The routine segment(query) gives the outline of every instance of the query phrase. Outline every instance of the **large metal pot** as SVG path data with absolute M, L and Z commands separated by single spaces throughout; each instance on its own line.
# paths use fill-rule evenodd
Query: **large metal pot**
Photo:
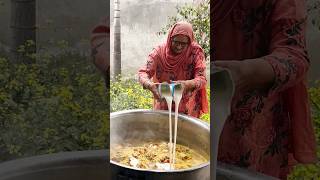
M 0 163 L 0 180 L 129 180 L 130 176 L 117 179 L 112 179 L 110 176 L 110 172 L 119 169 L 110 169 L 109 160 L 109 150 L 90 150 L 92 151 L 70 152 L 66 152 L 54 154 L 37 156 Z M 217 173 L 218 180 L 261 180 L 268 179 L 272 180 L 272 178 L 250 171 L 225 164 L 218 164 Z
M 129 110 L 120 112 L 112 113 L 110 119 L 110 145 L 111 145 L 123 142 L 145 142 L 149 140 L 158 140 L 169 141 L 169 128 L 168 117 L 169 115 L 167 111 L 136 110 Z M 210 174 L 209 159 L 208 162 L 198 166 L 193 167 L 189 169 L 164 171 L 156 170 L 143 170 L 127 166 L 111 161 L 111 179 L 123 178 L 124 179 L 129 177 L 133 180 L 206 180 L 210 180 Z M 203 122 L 195 118 L 184 115 L 179 115 L 177 138 L 177 143 L 187 146 L 205 155 L 209 156 L 210 152 L 210 131 L 209 124 Z
M 81 151 L 65 152 L 47 155 L 36 156 L 0 163 L 0 180 L 110 180 L 110 167 L 108 162 L 109 160 L 109 150 L 92 150 L 90 151 Z

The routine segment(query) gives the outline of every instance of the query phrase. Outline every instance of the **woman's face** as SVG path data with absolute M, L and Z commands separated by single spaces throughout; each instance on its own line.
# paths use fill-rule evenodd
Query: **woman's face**
M 189 43 L 189 38 L 187 36 L 183 35 L 177 35 L 173 37 L 171 41 L 171 49 L 174 54 L 179 54 L 188 47 Z

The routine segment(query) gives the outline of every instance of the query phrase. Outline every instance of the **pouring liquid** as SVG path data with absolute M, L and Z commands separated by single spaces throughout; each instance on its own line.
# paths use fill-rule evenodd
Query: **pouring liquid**
M 159 88 L 161 93 L 161 96 L 164 97 L 167 103 L 169 112 L 169 159 L 169 165 L 168 169 L 174 169 L 176 150 L 177 131 L 178 117 L 178 113 L 180 101 L 182 97 L 183 89 L 182 85 L 180 84 L 172 84 L 162 83 L 164 84 L 160 84 Z M 171 118 L 172 110 L 172 100 L 176 101 L 175 102 L 175 113 L 174 132 L 174 141 L 172 144 L 172 116 Z
M 172 119 L 171 115 L 172 111 L 172 99 L 173 101 L 171 86 L 169 84 L 165 83 L 161 84 L 160 83 L 160 88 L 161 96 L 164 97 L 167 103 L 169 112 L 169 167 L 165 166 L 162 168 L 171 170 L 173 168 L 173 164 L 172 143 Z
M 172 122 L 172 116 L 171 118 L 172 107 L 172 100 L 173 98 L 168 96 L 166 97 L 165 98 L 168 105 L 169 113 L 169 153 L 170 151 L 169 156 L 170 162 L 169 160 L 170 166 L 170 171 L 173 167 L 174 162 L 173 160 L 173 156 L 171 152 L 173 151 L 172 148 L 172 124 L 171 126 Z
M 180 84 L 176 84 L 174 88 L 173 98 L 175 102 L 175 115 L 174 132 L 174 141 L 172 155 L 173 153 L 173 163 L 171 164 L 175 164 L 176 147 L 177 133 L 178 116 L 179 105 L 182 97 L 183 89 L 182 85 Z

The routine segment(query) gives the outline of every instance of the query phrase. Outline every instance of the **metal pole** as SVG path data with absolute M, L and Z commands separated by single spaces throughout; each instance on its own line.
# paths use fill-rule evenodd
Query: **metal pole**
M 120 13 L 120 0 L 114 0 L 114 50 L 113 59 L 114 63 L 113 76 L 114 80 L 117 76 L 121 75 L 121 32 Z

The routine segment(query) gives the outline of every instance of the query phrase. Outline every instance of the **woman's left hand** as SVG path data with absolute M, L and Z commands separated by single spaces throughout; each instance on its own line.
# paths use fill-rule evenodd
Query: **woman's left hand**
M 196 88 L 194 87 L 196 86 L 194 80 L 180 80 L 176 81 L 170 81 L 177 84 L 182 84 L 182 86 L 184 89 L 184 91 L 191 91 Z
M 236 60 L 214 61 L 214 65 L 219 68 L 225 69 L 229 71 L 234 82 L 235 86 L 235 91 L 238 92 L 244 92 L 255 89 L 264 90 L 268 90 L 272 85 L 274 81 L 275 75 L 272 66 L 266 61 L 262 59 L 250 59 L 241 61 Z

